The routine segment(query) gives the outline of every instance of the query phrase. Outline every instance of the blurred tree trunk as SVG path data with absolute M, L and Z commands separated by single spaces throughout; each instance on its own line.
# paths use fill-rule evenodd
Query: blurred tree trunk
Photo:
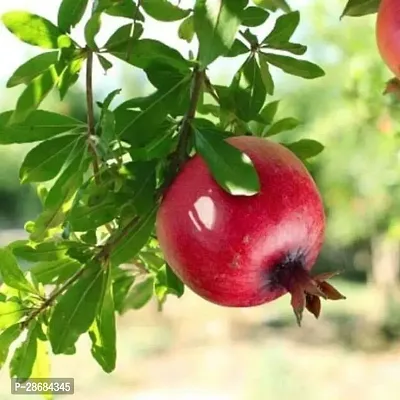
M 372 269 L 370 275 L 370 282 L 374 291 L 374 303 L 373 310 L 370 310 L 370 316 L 374 322 L 381 322 L 385 317 L 389 306 L 389 302 L 395 300 L 398 296 L 400 268 L 400 246 L 399 241 L 385 234 L 380 234 L 375 236 L 371 240 L 371 253 Z

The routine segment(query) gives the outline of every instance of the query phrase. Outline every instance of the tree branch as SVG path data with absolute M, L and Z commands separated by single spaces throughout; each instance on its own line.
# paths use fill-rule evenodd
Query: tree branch
M 156 206 L 162 196 L 163 192 L 169 185 L 176 174 L 187 159 L 187 149 L 192 131 L 191 123 L 195 116 L 198 102 L 205 76 L 204 72 L 195 67 L 193 72 L 190 99 L 188 110 L 182 121 L 179 132 L 179 140 L 176 151 L 173 156 L 174 161 L 171 170 L 171 178 L 166 180 L 156 195 Z M 22 328 L 27 327 L 31 321 L 39 315 L 46 309 L 51 306 L 58 296 L 62 295 L 68 288 L 78 280 L 85 270 L 84 266 L 79 270 L 61 286 L 53 291 L 47 299 L 31 314 L 22 322 Z M 113 250 L 129 233 L 135 227 L 139 220 L 139 217 L 134 217 L 115 236 L 111 236 L 98 253 L 94 257 L 95 260 L 107 262 Z M 88 58 L 86 87 L 88 115 L 88 134 L 89 136 L 95 133 L 93 106 L 92 73 L 93 54 L 89 49 Z M 94 167 L 98 172 L 97 154 L 94 160 Z
M 87 116 L 87 123 L 88 127 L 87 138 L 88 147 L 89 151 L 92 155 L 92 164 L 95 182 L 98 184 L 100 183 L 100 179 L 99 170 L 100 170 L 98 156 L 92 139 L 95 135 L 95 122 L 94 118 L 93 97 L 93 51 L 87 47 L 87 55 L 86 78 L 86 94 Z

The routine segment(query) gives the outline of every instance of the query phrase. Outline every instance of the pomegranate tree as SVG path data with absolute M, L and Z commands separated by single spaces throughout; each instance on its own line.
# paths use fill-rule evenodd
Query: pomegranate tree
M 314 181 L 301 161 L 283 145 L 256 137 L 241 136 L 228 139 L 231 144 L 246 153 L 254 164 L 259 176 L 261 189 L 257 196 L 233 196 L 222 189 L 213 178 L 204 160 L 198 154 L 188 161 L 167 192 L 157 215 L 157 233 L 161 248 L 168 263 L 185 284 L 202 297 L 219 305 L 237 307 L 248 307 L 270 302 L 287 293 L 291 294 L 291 304 L 300 325 L 304 307 L 318 318 L 320 311 L 320 298 L 335 300 L 345 298 L 325 280 L 334 274 L 329 273 L 312 277 L 309 272 L 313 266 L 320 251 L 324 239 L 325 219 L 322 201 Z

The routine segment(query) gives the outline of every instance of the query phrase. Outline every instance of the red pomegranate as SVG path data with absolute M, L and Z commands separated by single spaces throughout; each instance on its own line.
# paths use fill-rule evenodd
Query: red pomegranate
M 376 25 L 376 38 L 379 51 L 385 63 L 398 78 L 400 77 L 400 0 L 381 0 L 378 11 Z
M 216 304 L 234 307 L 248 307 L 270 302 L 289 292 L 291 296 L 291 303 L 299 324 L 305 307 L 317 317 L 320 311 L 320 297 L 334 300 L 345 298 L 324 280 L 335 274 L 325 274 L 312 278 L 309 273 L 319 253 L 323 241 L 325 222 L 323 206 L 318 190 L 312 178 L 300 160 L 285 147 L 272 141 L 250 136 L 240 136 L 227 139 L 231 144 L 244 152 L 251 158 L 259 175 L 261 191 L 253 196 L 234 196 L 227 193 L 216 183 L 203 160 L 198 154 L 186 163 L 166 193 L 157 215 L 157 233 L 160 245 L 167 262 L 184 283 L 200 296 Z

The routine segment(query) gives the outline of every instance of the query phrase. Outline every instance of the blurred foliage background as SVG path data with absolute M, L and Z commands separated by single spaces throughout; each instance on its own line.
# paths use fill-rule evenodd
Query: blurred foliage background
M 322 192 L 327 212 L 327 238 L 316 268 L 344 270 L 335 285 L 348 296 L 346 301 L 326 305 L 320 322 L 307 317 L 301 330 L 296 327 L 286 297 L 272 304 L 249 310 L 224 309 L 207 303 L 188 291 L 181 300 L 169 299 L 163 313 L 158 313 L 153 302 L 140 311 L 129 313 L 119 321 L 119 358 L 117 371 L 106 377 L 91 360 L 87 343 L 81 342 L 82 349 L 74 357 L 56 356 L 53 376 L 75 376 L 77 399 L 214 399 L 223 400 L 294 399 L 300 396 L 310 399 L 346 399 L 356 395 L 364 399 L 397 399 L 400 392 L 400 298 L 398 290 L 400 276 L 400 138 L 399 134 L 400 100 L 382 93 L 386 82 L 391 76 L 379 57 L 375 42 L 374 29 L 375 16 L 338 20 L 344 5 L 344 0 L 292 0 L 292 8 L 300 10 L 302 15 L 298 39 L 309 46 L 309 57 L 326 69 L 327 76 L 312 82 L 277 74 L 277 91 L 274 98 L 281 100 L 279 111 L 281 117 L 294 116 L 303 123 L 294 130 L 280 135 L 277 139 L 292 141 L 301 138 L 313 138 L 323 143 L 327 149 L 308 165 Z M 9 229 L 22 229 L 24 221 L 35 216 L 39 209 L 35 187 L 18 185 L 18 168 L 27 147 L 0 146 L 0 227 L 3 241 L 8 241 Z M 111 89 L 122 86 L 124 98 L 146 92 L 150 88 L 141 75 L 121 67 L 116 75 L 107 78 Z M 77 85 L 61 106 L 55 96 L 43 105 L 85 120 L 83 87 Z M 219 62 L 211 76 L 215 83 L 228 81 L 236 67 Z M 15 1 L 20 6 L 53 18 L 56 8 L 43 10 L 27 1 Z M 1 104 L 3 110 L 13 108 L 16 93 L 3 89 Z M 0 398 L 8 398 L 7 373 L 0 374 Z M 97 77 L 97 97 L 106 93 L 100 72 Z M 1 85 L 9 78 L 4 69 L 0 71 Z M 17 7 L 15 3 L 0 11 Z M 178 39 L 172 38 L 170 42 L 175 46 Z

